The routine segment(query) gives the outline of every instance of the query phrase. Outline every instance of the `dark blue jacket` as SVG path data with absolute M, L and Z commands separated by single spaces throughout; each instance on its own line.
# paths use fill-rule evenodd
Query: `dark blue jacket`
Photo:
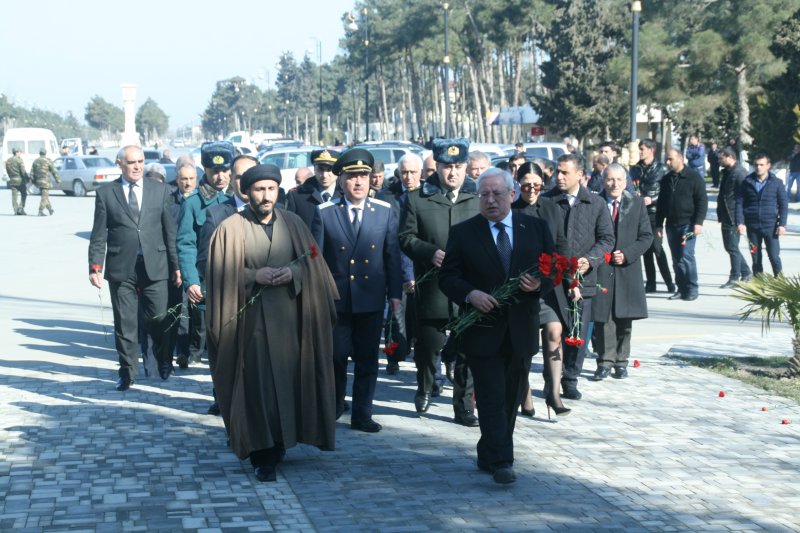
M 696 146 L 688 146 L 686 150 L 686 155 L 687 165 L 698 173 L 701 177 L 705 177 L 705 147 L 701 142 Z
M 770 172 L 761 191 L 757 191 L 756 186 L 757 176 L 753 173 L 747 176 L 738 190 L 736 198 L 736 225 L 743 224 L 750 228 L 772 231 L 779 226 L 786 227 L 788 214 L 788 199 L 783 182 Z
M 397 234 L 398 223 L 395 212 L 386 201 L 367 198 L 362 213 L 361 227 L 357 237 L 353 232 L 344 197 L 321 204 L 317 209 L 311 227 L 311 231 L 333 276 L 340 298 L 336 303 L 337 313 L 362 313 L 383 311 L 387 297 L 401 299 L 402 287 L 400 263 L 400 252 Z

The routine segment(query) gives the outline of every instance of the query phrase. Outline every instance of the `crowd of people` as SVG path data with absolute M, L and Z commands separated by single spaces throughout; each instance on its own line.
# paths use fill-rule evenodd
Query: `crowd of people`
M 284 194 L 280 169 L 236 152 L 227 141 L 205 143 L 201 148 L 202 177 L 188 155 L 176 160 L 177 180 L 170 186 L 156 164 L 146 169 L 142 149 L 127 145 L 116 155 L 122 178 L 98 189 L 89 250 L 89 280 L 95 288 L 109 282 L 119 363 L 119 392 L 136 384 L 139 353 L 152 353 L 150 371 L 167 381 L 174 372 L 174 360 L 183 370 L 207 354 L 215 398 L 207 412 L 223 417 L 231 448 L 240 459 L 249 459 L 259 481 L 273 481 L 287 449 L 301 443 L 334 450 L 336 421 L 349 411 L 351 429 L 375 434 L 384 428 L 372 415 L 383 339 L 387 375 L 398 374 L 401 362 L 412 356 L 416 369 L 415 410 L 423 417 L 450 381 L 454 423 L 478 428 L 477 465 L 500 484 L 515 482 L 513 433 L 517 416 L 532 417 L 536 414 L 529 379 L 532 358 L 543 349 L 543 394 L 548 417 L 572 412 L 562 399 L 580 401 L 579 381 L 587 355 L 595 357 L 594 380 L 627 378 L 633 321 L 648 317 L 646 293 L 657 291 L 656 264 L 673 300 L 694 300 L 699 296 L 695 244 L 702 233 L 708 203 L 705 183 L 696 165 L 698 146 L 693 136 L 686 151 L 666 149 L 666 166 L 657 159 L 658 145 L 649 139 L 639 143 L 640 162 L 628 169 L 618 162 L 619 148 L 605 142 L 586 173 L 583 159 L 574 149 L 554 161 L 527 160 L 521 151 L 511 155 L 504 169 L 492 167 L 486 154 L 470 152 L 468 139 L 433 139 L 429 158 L 406 154 L 391 177 L 367 149 L 317 150 L 310 155 L 314 168 L 297 171 L 295 188 Z M 781 274 L 779 238 L 786 231 L 787 195 L 765 155 L 755 155 L 755 171 L 748 176 L 732 147 L 718 151 L 720 169 L 717 211 L 732 269 L 726 288 L 763 271 L 761 251 L 764 247 L 775 275 Z M 543 259 L 562 257 L 572 265 L 569 276 L 554 278 L 544 271 Z M 747 235 L 752 257 L 752 272 L 739 250 L 739 236 Z M 346 402 L 349 360 L 353 361 L 351 403 Z M 661 241 L 666 233 L 674 277 Z M 452 325 L 472 312 L 475 320 Z

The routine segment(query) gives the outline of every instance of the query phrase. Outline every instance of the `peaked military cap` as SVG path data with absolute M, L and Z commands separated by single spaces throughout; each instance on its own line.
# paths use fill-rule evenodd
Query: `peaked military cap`
M 240 188 L 244 193 L 249 189 L 251 185 L 259 181 L 266 180 L 272 180 L 280 184 L 282 179 L 280 170 L 276 165 L 270 164 L 259 164 L 248 169 L 240 178 Z
M 461 137 L 454 139 L 434 139 L 432 148 L 434 160 L 439 163 L 446 164 L 464 163 L 468 161 L 469 139 Z
M 345 172 L 354 172 L 358 171 L 367 172 L 371 172 L 374 164 L 374 157 L 368 150 L 361 148 L 353 148 L 342 153 L 333 166 L 333 173 L 338 176 Z
M 235 150 L 233 144 L 227 141 L 204 142 L 201 148 L 201 165 L 206 169 L 212 169 L 214 170 L 231 168 L 232 162 L 235 156 Z
M 324 149 L 322 150 L 316 150 L 312 151 L 310 157 L 313 165 L 319 164 L 323 164 L 333 166 L 337 160 L 340 155 L 338 151 Z

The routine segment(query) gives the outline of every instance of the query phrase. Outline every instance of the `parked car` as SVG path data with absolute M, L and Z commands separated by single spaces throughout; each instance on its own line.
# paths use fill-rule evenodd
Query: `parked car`
M 321 149 L 323 147 L 313 146 L 304 146 L 299 148 L 279 149 L 263 153 L 258 157 L 260 164 L 272 164 L 281 169 L 282 182 L 281 186 L 286 192 L 295 186 L 294 175 L 298 168 L 312 166 L 310 155 L 313 150 Z
M 535 143 L 528 143 L 522 144 L 526 153 L 526 159 L 530 160 L 535 158 L 539 158 L 552 160 L 556 160 L 563 154 L 567 153 L 567 148 L 565 144 L 556 142 L 539 142 Z
M 145 160 L 145 164 L 152 162 L 158 162 L 162 159 L 163 153 L 161 150 L 151 149 L 144 149 L 143 151 Z
M 368 141 L 355 146 L 366 149 L 371 152 L 375 160 L 381 160 L 384 164 L 386 176 L 390 176 L 397 167 L 399 159 L 408 153 L 412 153 L 424 158 L 425 148 L 410 142 L 400 141 Z
M 497 156 L 504 156 L 507 158 L 511 155 L 514 150 L 514 145 L 491 143 L 470 143 L 469 148 L 469 152 L 479 151 L 490 157 Z
M 53 190 L 61 190 L 68 196 L 85 196 L 88 192 L 96 190 L 101 185 L 112 181 L 120 177 L 121 171 L 109 158 L 101 156 L 63 156 L 55 159 L 54 164 L 61 178 L 61 183 L 57 185 L 51 177 Z

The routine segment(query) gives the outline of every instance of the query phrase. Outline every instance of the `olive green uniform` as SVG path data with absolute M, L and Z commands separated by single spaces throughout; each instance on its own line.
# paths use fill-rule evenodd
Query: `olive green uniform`
M 27 195 L 27 185 L 29 178 L 22 159 L 19 155 L 15 155 L 7 160 L 6 165 L 6 172 L 9 178 L 9 185 L 12 190 L 12 207 L 16 215 L 25 215 L 24 211 Z
M 55 179 L 56 183 L 60 183 L 60 176 L 52 161 L 45 156 L 41 156 L 34 161 L 31 171 L 31 175 L 34 183 L 41 191 L 41 198 L 38 215 L 43 216 L 46 208 L 52 216 L 54 211 L 49 200 L 49 189 L 52 187 L 50 179 L 51 173 Z

